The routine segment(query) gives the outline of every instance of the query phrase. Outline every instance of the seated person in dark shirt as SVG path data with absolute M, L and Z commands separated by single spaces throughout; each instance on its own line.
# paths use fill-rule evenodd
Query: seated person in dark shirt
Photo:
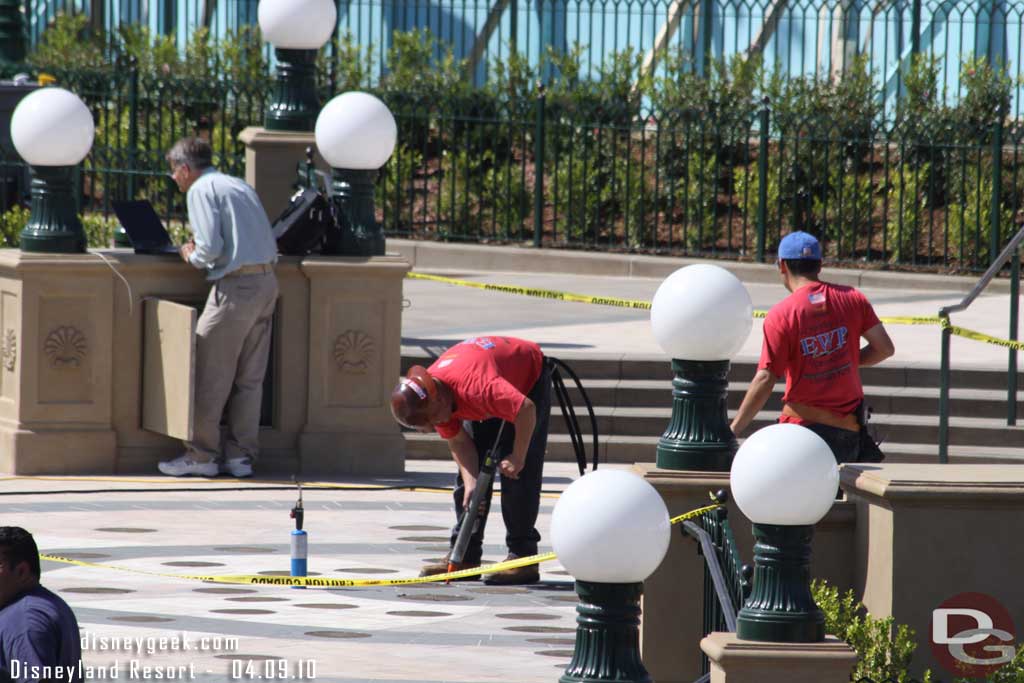
M 38 549 L 32 535 L 20 527 L 0 526 L 0 683 L 37 681 L 81 681 L 80 661 L 81 657 L 79 629 L 73 612 L 61 598 L 40 585 L 40 563 Z

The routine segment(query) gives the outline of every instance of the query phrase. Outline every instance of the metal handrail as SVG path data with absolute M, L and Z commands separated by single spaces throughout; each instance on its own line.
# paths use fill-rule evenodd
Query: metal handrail
M 939 401 L 939 435 L 938 454 L 940 463 L 948 463 L 948 441 L 950 365 L 950 341 L 952 333 L 949 324 L 949 314 L 966 310 L 1002 268 L 1017 252 L 1024 240 L 1024 226 L 1022 226 L 982 276 L 972 290 L 960 303 L 940 308 L 937 315 L 943 320 L 941 336 L 940 394 Z M 1017 331 L 1019 287 L 1019 258 L 1015 257 L 1011 266 L 1010 340 L 1017 340 Z M 1016 424 L 1016 395 L 1017 391 L 1016 350 L 1010 348 L 1008 364 L 1008 425 Z

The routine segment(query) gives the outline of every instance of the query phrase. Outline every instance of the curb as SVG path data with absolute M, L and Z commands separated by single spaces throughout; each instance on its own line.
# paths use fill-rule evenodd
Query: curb
M 528 246 L 462 244 L 388 238 L 387 243 L 388 250 L 406 258 L 414 268 L 422 271 L 449 270 L 464 272 L 531 272 L 548 273 L 559 272 L 574 275 L 663 279 L 679 268 L 698 263 L 713 263 L 727 269 L 745 283 L 779 284 L 779 275 L 774 264 L 749 263 L 725 260 L 592 252 L 557 249 L 538 249 Z M 825 279 L 832 283 L 864 288 L 949 291 L 969 293 L 978 281 L 978 276 L 970 276 L 833 268 L 826 266 Z M 990 293 L 1008 294 L 1009 279 L 993 279 L 986 290 Z

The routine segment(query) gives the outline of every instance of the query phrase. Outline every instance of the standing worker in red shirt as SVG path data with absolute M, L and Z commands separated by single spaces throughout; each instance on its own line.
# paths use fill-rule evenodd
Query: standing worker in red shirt
M 831 284 L 820 280 L 821 250 L 818 240 L 806 232 L 793 232 L 781 241 L 778 252 L 778 266 L 783 283 L 791 295 L 771 308 L 764 322 L 764 340 L 758 369 L 731 425 L 732 431 L 739 436 L 767 401 L 778 378 L 786 376 L 786 384 L 780 421 L 800 424 L 812 430 L 827 442 L 838 462 L 855 462 L 864 457 L 861 451 L 862 420 L 857 416 L 864 397 L 858 368 L 877 364 L 894 354 L 894 344 L 863 293 L 851 287 Z M 868 345 L 861 347 L 859 341 L 863 337 Z
M 510 337 L 495 336 L 470 338 L 448 349 L 427 369 L 414 365 L 390 396 L 392 411 L 398 423 L 423 432 L 435 431 L 446 440 L 458 468 L 454 498 L 457 521 L 462 519 L 463 508 L 470 502 L 483 458 L 496 441 L 502 421 L 510 423 L 503 431 L 496 455 L 500 462 L 502 509 L 510 560 L 536 554 L 540 535 L 535 527 L 538 512 L 551 402 L 551 371 L 537 343 Z M 455 570 L 480 567 L 483 537 L 491 496 L 488 490 L 481 509 L 478 530 L 472 536 L 462 562 L 454 565 Z M 489 574 L 485 579 L 488 584 L 507 585 L 534 583 L 540 579 L 536 564 Z M 443 561 L 423 567 L 421 577 L 448 572 L 448 556 Z M 453 547 L 459 530 L 459 521 L 450 535 Z

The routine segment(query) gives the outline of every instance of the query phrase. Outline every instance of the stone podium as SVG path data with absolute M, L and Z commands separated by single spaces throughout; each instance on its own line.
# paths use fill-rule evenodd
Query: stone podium
M 153 387 L 163 381 L 145 381 L 143 370 L 188 378 L 189 330 L 150 325 L 164 355 L 154 362 L 153 339 L 146 354 L 145 303 L 154 299 L 201 307 L 210 286 L 198 271 L 172 256 L 137 255 L 128 250 L 106 250 L 80 255 L 31 254 L 0 249 L 0 471 L 13 474 L 155 473 L 156 462 L 181 453 L 180 441 L 142 428 L 147 401 L 153 413 Z M 281 291 L 275 316 L 270 367 L 271 406 L 268 424 L 262 425 L 258 473 L 326 477 L 338 474 L 395 474 L 404 470 L 404 441 L 390 414 L 388 395 L 400 371 L 400 321 L 403 279 L 410 266 L 398 256 L 367 257 L 282 257 L 276 269 Z

